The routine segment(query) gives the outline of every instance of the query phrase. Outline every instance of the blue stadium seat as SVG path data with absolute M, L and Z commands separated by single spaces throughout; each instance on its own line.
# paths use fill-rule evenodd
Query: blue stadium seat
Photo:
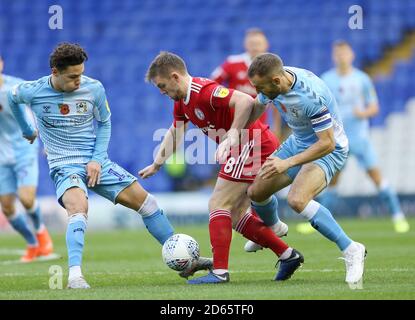
M 415 1 L 409 0 L 378 1 L 374 0 L 309 1 L 305 0 L 279 1 L 259 0 L 204 1 L 198 0 L 164 0 L 82 1 L 62 0 L 58 2 L 64 9 L 64 30 L 51 30 L 47 28 L 48 6 L 57 2 L 51 1 L 8 1 L 0 5 L 0 30 L 8 30 L 0 33 L 0 49 L 5 59 L 5 72 L 28 79 L 34 79 L 49 73 L 48 58 L 51 50 L 59 41 L 79 41 L 88 51 L 90 58 L 86 65 L 86 73 L 104 83 L 112 109 L 113 128 L 110 155 L 122 165 L 135 171 L 152 161 L 152 150 L 156 144 L 152 139 L 153 132 L 159 128 L 170 126 L 172 119 L 172 103 L 143 81 L 148 64 L 160 50 L 170 50 L 184 56 L 192 75 L 207 76 L 230 54 L 243 52 L 242 42 L 245 30 L 250 27 L 261 27 L 270 38 L 271 50 L 280 54 L 286 64 L 307 68 L 318 74 L 332 67 L 330 50 L 333 40 L 344 39 L 350 41 L 356 52 L 356 65 L 360 67 L 381 58 L 384 48 L 397 44 L 402 38 L 404 32 L 415 28 Z M 382 111 L 371 123 L 381 125 L 389 112 L 403 109 L 403 104 L 415 91 L 413 77 L 415 70 L 415 60 L 398 62 L 393 73 L 390 77 L 376 81 Z M 352 31 L 348 28 L 348 9 L 353 3 L 364 7 L 364 29 Z M 167 191 L 171 186 L 168 176 L 163 173 L 144 183 L 153 191 Z M 53 186 L 43 183 L 39 190 L 41 194 L 53 193 Z M 46 163 L 41 163 L 41 180 L 48 179 Z M 205 174 L 203 166 L 195 166 L 195 174 Z

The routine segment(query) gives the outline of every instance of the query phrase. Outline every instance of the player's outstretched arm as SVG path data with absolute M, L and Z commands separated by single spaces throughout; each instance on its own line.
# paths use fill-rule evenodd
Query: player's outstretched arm
M 145 179 L 152 176 L 158 172 L 161 167 L 165 162 L 176 150 L 182 143 L 184 138 L 184 134 L 187 128 L 187 123 L 176 121 L 176 125 L 172 125 L 169 129 L 162 141 L 159 149 L 153 163 L 145 168 L 139 171 L 138 174 L 141 178 Z
M 17 88 L 15 88 L 8 92 L 8 99 L 9 105 L 23 133 L 24 138 L 25 138 L 32 144 L 35 140 L 37 138 L 38 134 L 36 129 L 32 127 L 31 123 L 28 121 L 26 113 L 25 104 L 24 106 L 25 101 L 19 96 Z

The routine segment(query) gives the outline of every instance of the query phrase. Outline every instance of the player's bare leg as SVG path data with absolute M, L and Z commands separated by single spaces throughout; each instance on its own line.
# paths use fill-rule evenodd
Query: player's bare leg
M 51 238 L 42 220 L 39 204 L 36 200 L 36 186 L 21 186 L 18 191 L 18 196 L 20 201 L 25 209 L 27 214 L 32 221 L 36 232 L 36 237 L 39 245 L 38 252 L 38 256 L 49 256 L 53 251 L 53 243 Z
M 149 193 L 136 181 L 135 181 L 119 193 L 116 199 L 116 202 L 137 212 L 142 216 L 144 224 L 152 236 L 162 245 L 174 232 L 173 228 L 161 209 L 160 209 L 154 196 Z
M 364 260 L 366 253 L 365 247 L 361 244 L 350 239 L 333 217 L 328 209 L 312 199 L 322 191 L 326 185 L 325 173 L 321 167 L 313 163 L 309 163 L 302 166 L 298 174 L 294 180 L 288 195 L 288 203 L 295 211 L 307 219 L 316 230 L 328 239 L 336 243 L 336 244 L 342 252 L 346 263 L 346 281 L 351 288 L 361 287 L 362 283 L 364 268 Z
M 21 214 L 16 214 L 16 208 L 15 206 L 16 196 L 13 194 L 0 195 L 0 202 L 2 210 L 9 222 L 16 231 L 25 239 L 27 244 L 27 248 L 25 254 L 19 259 L 23 262 L 31 262 L 35 260 L 38 254 L 38 243 L 34 234 L 27 224 L 25 217 Z
M 399 233 L 405 233 L 409 231 L 410 227 L 401 208 L 398 197 L 395 191 L 391 187 L 382 177 L 380 170 L 377 168 L 372 168 L 367 170 L 367 173 L 371 179 L 375 184 L 378 190 L 380 197 L 387 203 L 390 213 L 391 213 L 395 231 Z
M 67 287 L 71 289 L 89 289 L 90 287 L 83 277 L 81 269 L 83 248 L 84 248 L 84 239 L 87 227 L 88 201 L 85 192 L 80 188 L 74 187 L 65 191 L 61 199 L 64 206 L 68 214 L 68 223 L 66 235 L 66 241 L 68 253 L 69 274 Z

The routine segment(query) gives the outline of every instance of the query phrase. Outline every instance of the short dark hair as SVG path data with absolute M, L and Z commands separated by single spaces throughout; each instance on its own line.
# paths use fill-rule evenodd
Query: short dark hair
M 283 61 L 278 55 L 270 53 L 264 53 L 260 54 L 254 58 L 248 70 L 248 77 L 252 78 L 256 75 L 262 77 L 268 76 L 272 72 L 278 74 L 283 71 Z
M 187 73 L 187 68 L 185 63 L 183 59 L 177 55 L 173 53 L 165 51 L 161 51 L 159 55 L 157 55 L 151 63 L 147 71 L 145 79 L 148 82 L 152 81 L 156 76 L 168 77 L 171 72 L 176 71 L 184 75 Z
M 88 59 L 87 53 L 85 51 L 79 44 L 65 43 L 60 43 L 54 50 L 50 56 L 50 68 L 56 68 L 60 71 L 65 70 L 68 66 L 72 66 L 81 64 Z

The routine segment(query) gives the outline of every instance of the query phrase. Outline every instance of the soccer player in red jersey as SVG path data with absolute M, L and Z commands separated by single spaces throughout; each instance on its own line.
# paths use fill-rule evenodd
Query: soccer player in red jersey
M 267 52 L 269 48 L 269 42 L 264 32 L 258 28 L 251 28 L 246 31 L 244 41 L 245 52 L 240 54 L 232 55 L 228 56 L 226 60 L 212 72 L 210 78 L 216 82 L 229 88 L 238 90 L 247 94 L 255 98 L 257 94 L 256 90 L 252 85 L 247 75 L 247 72 L 253 58 L 260 54 Z M 274 108 L 273 110 L 274 132 L 279 139 L 282 135 L 282 129 L 281 118 L 278 112 Z M 265 111 L 259 119 L 265 124 L 268 124 L 268 117 Z
M 147 178 L 155 174 L 183 140 L 184 134 L 189 121 L 198 127 L 210 138 L 214 139 L 219 144 L 216 155 L 222 165 L 209 205 L 209 230 L 213 256 L 213 270 L 208 275 L 187 281 L 192 284 L 229 282 L 228 261 L 233 228 L 247 238 L 266 248 L 270 248 L 279 257 L 280 265 L 275 280 L 287 280 L 304 261 L 303 256 L 280 239 L 277 234 L 283 235 L 288 229 L 277 217 L 273 229 L 266 226 L 263 221 L 251 214 L 249 199 L 246 192 L 266 158 L 278 147 L 278 142 L 267 126 L 258 121 L 247 125 L 246 120 L 252 112 L 254 101 L 252 97 L 239 91 L 226 88 L 208 79 L 191 77 L 183 60 L 177 55 L 167 52 L 162 52 L 151 63 L 146 76 L 146 80 L 153 83 L 164 94 L 174 100 L 174 121 L 163 140 L 153 163 L 140 171 L 139 175 L 143 178 Z

